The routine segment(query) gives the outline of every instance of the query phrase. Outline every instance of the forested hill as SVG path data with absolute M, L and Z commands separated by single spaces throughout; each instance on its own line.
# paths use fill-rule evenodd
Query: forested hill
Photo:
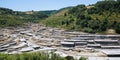
M 24 12 L 18 11 L 13 11 L 12 9 L 4 8 L 0 7 L 0 27 L 13 26 L 19 26 L 24 24 L 22 23 L 31 22 L 39 22 L 37 21 L 42 20 L 46 18 L 47 18 L 57 10 L 42 11 L 28 11 Z
M 54 15 L 50 17 L 43 21 L 47 26 L 51 26 L 56 27 L 64 28 L 68 30 L 74 30 L 87 32 L 92 33 L 97 33 L 106 32 L 106 31 L 111 29 L 112 30 L 118 32 L 116 33 L 120 33 L 120 0 L 115 1 L 113 0 L 107 0 L 105 1 L 99 1 L 95 4 L 89 5 L 90 6 L 80 5 L 76 6 L 71 9 L 65 9 Z
M 116 31 L 116 33 L 120 33 L 120 0 L 106 0 L 104 1 L 99 1 L 95 4 L 94 4 L 87 6 L 83 5 L 79 5 L 74 7 L 69 7 L 58 10 L 41 11 L 25 11 L 27 12 L 16 11 L 10 10 L 12 9 L 4 8 L 0 7 L 0 27 L 13 26 L 19 26 L 24 24 L 22 23 L 31 22 L 36 23 L 40 21 L 41 22 L 47 25 L 48 26 L 50 26 L 62 28 L 69 30 L 84 31 L 84 32 L 95 33 L 101 33 L 101 32 L 103 33 L 110 30 Z

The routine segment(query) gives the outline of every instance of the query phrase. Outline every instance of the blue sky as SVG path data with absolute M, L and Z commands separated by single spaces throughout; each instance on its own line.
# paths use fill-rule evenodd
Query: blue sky
M 37 11 L 42 10 L 55 10 L 66 7 L 71 6 L 75 6 L 79 4 L 83 4 L 87 5 L 96 3 L 96 2 L 100 0 L 0 0 L 0 7 L 3 7 L 12 9 L 16 11 L 26 11 L 33 10 Z

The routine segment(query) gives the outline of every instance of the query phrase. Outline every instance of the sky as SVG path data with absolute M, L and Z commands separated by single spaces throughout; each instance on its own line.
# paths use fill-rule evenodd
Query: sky
M 13 10 L 16 11 L 28 11 L 32 10 L 36 11 L 45 10 L 57 10 L 61 8 L 72 6 L 76 6 L 80 4 L 84 4 L 87 5 L 96 3 L 97 1 L 101 1 L 99 0 L 0 0 L 0 7 L 8 8 Z

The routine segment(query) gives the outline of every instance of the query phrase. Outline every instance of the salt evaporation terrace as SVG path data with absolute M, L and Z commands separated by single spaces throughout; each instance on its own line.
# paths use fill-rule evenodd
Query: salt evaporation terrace
M 95 59 L 93 60 L 98 60 L 97 58 L 106 60 L 110 59 L 108 60 L 117 59 L 115 60 L 120 59 L 120 58 L 113 58 L 116 57 L 120 57 L 120 35 L 107 35 L 91 34 L 80 32 L 73 32 L 75 31 L 69 32 L 62 29 L 55 28 L 43 26 L 44 25 L 35 24 L 31 24 L 31 25 L 23 27 L 19 27 L 13 28 L 14 27 L 1 28 L 0 31 L 0 52 L 2 53 L 13 54 L 17 54 L 25 52 L 34 52 L 38 51 L 43 52 L 53 52 L 60 55 L 60 56 L 64 57 L 68 56 L 72 56 L 76 58 L 76 59 L 82 56 L 88 57 L 89 60 Z

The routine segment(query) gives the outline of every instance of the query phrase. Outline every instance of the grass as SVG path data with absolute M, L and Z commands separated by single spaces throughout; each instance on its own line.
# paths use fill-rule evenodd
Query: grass
M 75 59 L 71 56 L 64 57 L 60 57 L 59 55 L 52 53 L 48 54 L 48 53 L 34 52 L 30 53 L 26 53 L 18 54 L 8 54 L 0 53 L 0 60 L 73 60 Z M 86 60 L 86 58 L 82 57 L 78 60 Z
M 0 53 L 0 60 L 66 60 L 66 59 L 61 57 L 57 55 L 52 53 L 50 54 L 43 53 L 37 52 L 33 52 L 35 53 L 30 53 L 16 54 L 6 54 Z

